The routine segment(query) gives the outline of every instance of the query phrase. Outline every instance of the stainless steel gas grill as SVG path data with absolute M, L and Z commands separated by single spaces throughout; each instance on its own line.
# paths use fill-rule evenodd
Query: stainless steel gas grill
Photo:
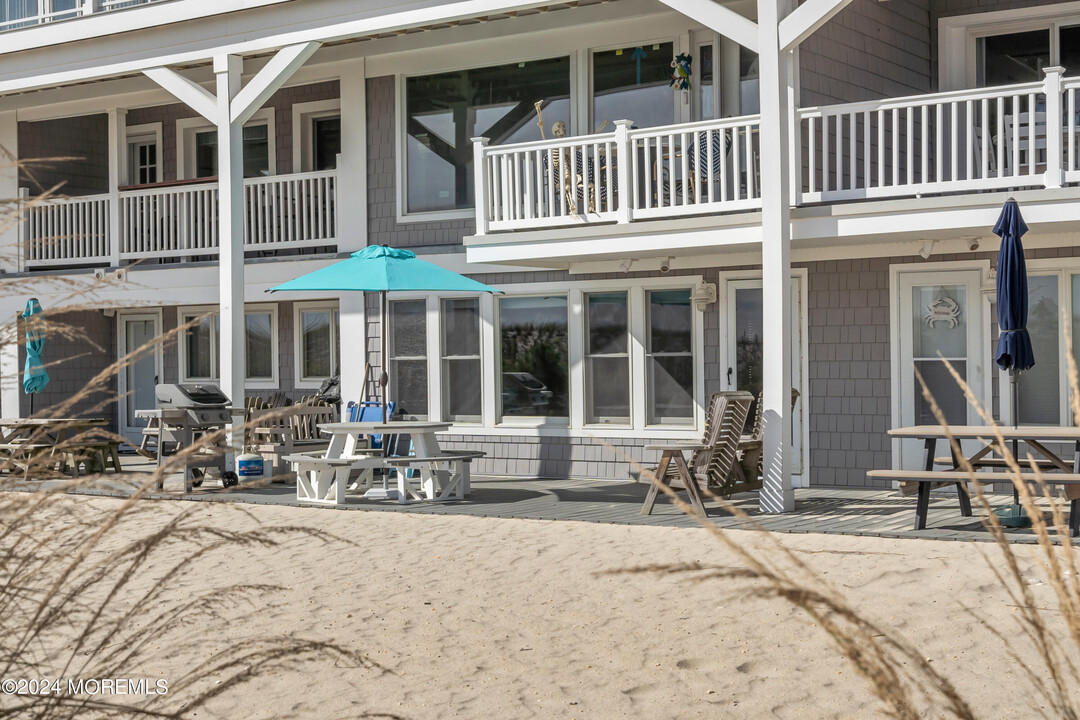
M 137 415 L 158 420 L 157 462 L 160 468 L 165 462 L 165 456 L 191 446 L 202 435 L 222 430 L 231 420 L 231 403 L 217 386 L 206 384 L 157 384 L 156 389 L 157 411 L 140 411 Z M 205 470 L 215 470 L 226 488 L 237 483 L 236 475 L 227 469 L 226 462 L 227 443 L 221 442 L 209 446 L 187 458 L 184 467 L 185 490 L 190 492 L 193 486 L 201 485 Z

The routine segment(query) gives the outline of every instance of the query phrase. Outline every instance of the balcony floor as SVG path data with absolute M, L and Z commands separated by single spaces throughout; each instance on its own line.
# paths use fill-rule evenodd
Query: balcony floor
M 267 487 L 227 491 L 207 485 L 190 494 L 165 492 L 147 495 L 149 499 L 160 499 L 290 506 L 345 511 L 397 512 L 562 521 L 578 521 L 650 526 L 695 527 L 697 522 L 682 513 L 661 495 L 651 516 L 638 514 L 648 487 L 645 483 L 563 479 L 525 479 L 501 477 L 474 477 L 470 499 L 454 503 L 400 505 L 395 502 L 366 500 L 358 495 L 348 495 L 345 507 L 316 506 L 298 502 L 293 484 L 273 484 Z M 785 514 L 760 514 L 755 493 L 735 495 L 734 504 L 750 516 L 752 523 L 733 517 L 714 503 L 705 503 L 709 521 L 724 529 L 763 529 L 776 532 L 833 534 L 991 542 L 991 537 L 981 523 L 977 506 L 973 518 L 961 517 L 954 494 L 935 492 L 932 496 L 926 530 L 913 531 L 915 497 L 902 497 L 898 491 L 822 487 L 796 490 L 796 511 Z M 80 493 L 123 496 L 153 468 L 150 462 L 138 456 L 124 455 L 121 462 L 133 475 L 112 482 L 110 488 Z M 1034 543 L 1036 539 L 1031 530 L 1007 530 L 1010 541 L 1018 543 Z M 991 495 L 993 505 L 1009 503 L 1011 495 Z

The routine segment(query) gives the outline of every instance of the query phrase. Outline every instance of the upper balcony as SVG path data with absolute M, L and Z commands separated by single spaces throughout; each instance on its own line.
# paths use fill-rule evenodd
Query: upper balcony
M 1080 77 L 1062 78 L 1060 68 L 1049 70 L 1043 82 L 932 94 L 840 105 L 798 109 L 792 167 L 795 189 L 792 203 L 795 207 L 879 199 L 979 193 L 986 191 L 1053 188 L 1080 181 L 1078 92 Z M 758 115 L 644 129 L 633 128 L 630 122 L 620 122 L 613 133 L 529 143 L 489 146 L 484 138 L 475 139 L 475 183 L 477 235 L 540 230 L 552 227 L 639 223 L 646 233 L 649 221 L 760 210 Z M 477 239 L 469 244 L 498 242 L 496 237 Z
M 164 2 L 169 0 L 33 0 L 27 3 L 3 3 L 0 7 L 0 32 L 4 32 L 76 18 L 94 14 L 119 10 L 150 4 Z
M 214 259 L 219 252 L 217 183 L 205 179 L 120 188 L 114 193 L 44 201 L 27 199 L 23 229 L 23 267 L 30 269 L 127 264 L 133 262 Z M 244 248 L 247 255 L 280 255 L 311 248 L 337 249 L 337 172 L 331 170 L 245 179 Z

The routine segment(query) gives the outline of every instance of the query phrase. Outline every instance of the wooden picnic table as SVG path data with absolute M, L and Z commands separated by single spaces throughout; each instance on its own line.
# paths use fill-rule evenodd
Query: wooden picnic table
M 12 462 L 26 472 L 30 470 L 32 459 L 45 454 L 55 456 L 63 471 L 70 464 L 77 476 L 80 462 L 90 462 L 104 470 L 111 465 L 114 471 L 121 470 L 117 449 L 118 443 L 102 437 L 82 438 L 95 430 L 108 427 L 110 422 L 104 418 L 0 418 L 0 451 Z
M 1064 485 L 1066 497 L 1071 501 L 1070 528 L 1074 536 L 1080 528 L 1080 427 L 1042 426 L 958 426 L 920 425 L 890 429 L 887 433 L 894 438 L 924 440 L 923 469 L 914 471 L 896 470 L 878 470 L 869 472 L 867 476 L 878 479 L 919 482 L 915 529 L 925 529 L 930 490 L 934 482 L 952 482 L 951 477 L 960 471 L 964 460 L 974 469 L 974 477 L 960 474 L 955 482 L 962 515 L 972 515 L 966 483 L 969 478 L 981 483 L 1012 482 L 1008 473 L 995 473 L 988 470 L 1005 468 L 1005 462 L 1000 456 L 1005 449 L 1001 442 L 1007 444 L 1022 469 L 1021 478 L 1028 483 L 1037 479 L 1028 462 L 1018 451 L 1021 442 L 1030 449 L 1039 471 L 1046 471 L 1045 483 Z M 958 440 L 977 441 L 978 450 L 962 457 L 949 445 L 948 456 L 936 456 L 939 440 L 947 440 L 950 436 Z M 1067 444 L 1073 447 L 1073 457 L 1067 458 L 1047 446 L 1055 444 Z M 1019 503 L 1018 492 L 1014 487 L 1014 502 Z M 946 471 L 936 471 L 934 466 L 946 466 Z

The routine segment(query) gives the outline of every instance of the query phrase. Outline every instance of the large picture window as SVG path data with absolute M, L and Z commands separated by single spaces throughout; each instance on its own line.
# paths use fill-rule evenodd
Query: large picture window
M 652 425 L 684 425 L 693 423 L 694 413 L 693 312 L 689 290 L 664 290 L 646 292 L 647 322 L 646 359 L 647 381 L 647 424 Z
M 626 292 L 607 293 L 590 293 L 585 295 L 585 320 L 586 354 L 585 358 L 586 422 L 592 424 L 603 423 L 630 424 L 628 301 Z
M 566 295 L 554 296 L 499 298 L 499 336 L 501 369 L 500 388 L 500 415 L 503 419 L 510 417 L 568 417 L 568 308 Z
M 612 122 L 622 119 L 630 120 L 638 128 L 661 126 L 674 123 L 674 100 L 670 86 L 673 43 L 668 42 L 634 46 L 593 53 L 593 97 L 592 114 L 594 126 L 599 126 L 607 122 L 606 131 L 612 131 Z
M 397 404 L 395 412 L 401 412 L 410 419 L 428 419 L 428 383 L 426 327 L 426 300 L 390 301 L 389 308 L 389 321 L 390 325 L 388 369 L 390 386 L 390 397 Z
M 455 422 L 478 423 L 481 419 L 482 396 L 481 381 L 481 352 L 479 300 L 475 298 L 442 299 L 442 394 L 443 412 L 445 419 Z
M 414 77 L 405 78 L 406 208 L 408 212 L 446 211 L 473 207 L 472 137 L 485 136 L 494 144 L 521 142 L 539 139 L 534 103 L 544 101 L 544 121 L 549 127 L 557 120 L 570 123 L 570 65 L 568 56 Z

